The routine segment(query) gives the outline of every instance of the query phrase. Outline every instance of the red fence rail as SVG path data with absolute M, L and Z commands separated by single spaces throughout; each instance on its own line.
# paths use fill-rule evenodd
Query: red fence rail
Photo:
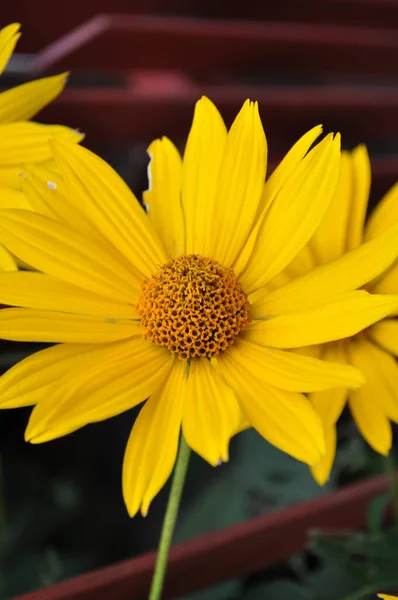
M 236 21 L 174 17 L 105 14 L 96 16 L 40 52 L 35 61 L 35 69 L 64 68 L 112 69 L 153 68 L 159 69 L 180 68 L 188 70 L 212 70 L 216 67 L 226 69 L 248 72 L 254 71 L 317 74 L 329 73 L 367 75 L 395 74 L 398 60 L 398 37 L 396 29 L 353 27 L 298 23 Z
M 32 3 L 25 0 L 16 0 L 2 4 L 0 25 L 15 21 L 24 23 L 24 36 L 19 43 L 22 52 L 36 52 L 97 14 L 109 11 L 123 13 L 190 14 L 226 19 L 230 18 L 315 23 L 364 26 L 386 28 L 398 28 L 398 0 L 317 0 L 286 0 L 258 2 L 244 2 L 233 0 L 227 3 L 223 0 L 133 0 L 70 0 L 65 4 L 47 0 Z

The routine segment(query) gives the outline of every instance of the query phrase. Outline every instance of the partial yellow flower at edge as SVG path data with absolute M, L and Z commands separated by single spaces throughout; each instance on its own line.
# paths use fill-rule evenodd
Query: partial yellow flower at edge
M 68 73 L 44 78 L 36 81 L 29 82 L 0 93 L 0 208 L 9 207 L 27 208 L 27 200 L 15 190 L 20 190 L 22 165 L 26 163 L 34 163 L 45 164 L 52 159 L 52 155 L 49 143 L 50 138 L 60 136 L 79 143 L 84 137 L 81 133 L 62 126 L 41 125 L 27 121 L 56 97 L 64 89 Z M 14 23 L 3 28 L 0 32 L 0 75 L 3 71 L 13 52 L 20 35 L 20 24 Z M 13 271 L 17 270 L 17 261 L 4 247 L 0 245 L 0 270 Z
M 68 73 L 61 74 L 47 77 L 22 84 L 0 93 L 0 123 L 14 123 L 18 121 L 24 121 L 32 119 L 36 114 L 59 95 L 63 90 L 67 82 Z
M 20 189 L 20 180 L 18 176 L 24 163 L 44 163 L 52 159 L 49 143 L 50 138 L 61 136 L 69 138 L 77 143 L 81 141 L 83 137 L 81 133 L 64 126 L 42 125 L 26 122 L 58 96 L 65 86 L 68 73 L 58 75 L 44 78 L 26 83 L 0 93 L 0 186 L 9 186 L 15 189 Z M 12 24 L 0 30 L 0 75 L 11 56 L 20 35 L 19 30 L 20 24 Z
M 269 292 L 267 285 L 308 242 L 331 204 L 340 174 L 340 137 L 330 134 L 309 150 L 321 128 L 317 128 L 298 141 L 269 180 L 265 180 L 267 145 L 256 102 L 246 101 L 228 132 L 218 111 L 209 99 L 203 98 L 198 102 L 183 158 L 166 137 L 151 144 L 150 186 L 144 197 L 146 213 L 126 185 L 104 160 L 78 145 L 57 138 L 52 144 L 58 174 L 51 178 L 38 167 L 27 171 L 22 187 L 34 212 L 12 209 L 0 210 L 0 236 L 9 251 L 33 266 L 37 272 L 0 273 L 0 302 L 12 307 L 0 311 L 0 338 L 57 344 L 25 359 L 0 378 L 1 408 L 34 405 L 25 436 L 31 443 L 42 443 L 70 433 L 88 424 L 107 419 L 145 401 L 131 432 L 123 462 L 123 493 L 129 514 L 145 513 L 173 470 L 181 431 L 190 447 L 214 467 L 227 461 L 230 437 L 250 425 L 275 446 L 310 465 L 318 464 L 326 448 L 321 420 L 305 394 L 335 387 L 358 388 L 364 383 L 359 369 L 291 352 L 291 348 L 303 346 L 314 317 L 327 313 L 330 325 L 313 331 L 317 343 L 328 342 L 353 331 L 352 312 L 357 331 L 389 312 L 393 301 L 354 291 L 343 263 L 335 261 L 325 275 L 313 270 L 313 278 L 323 277 L 325 294 L 318 300 L 303 280 L 299 312 L 294 293 L 285 298 L 282 285 Z M 348 263 L 369 278 L 377 275 L 377 265 L 355 249 Z M 383 239 L 384 266 L 398 243 L 398 229 Z M 278 345 L 271 346 L 261 324 L 271 322 Z M 266 297 L 274 297 L 272 311 L 262 311 Z M 334 290 L 343 284 L 340 307 Z
M 19 121 L 29 120 L 40 110 L 60 94 L 66 83 L 68 73 L 64 73 L 59 75 L 48 77 L 17 86 L 0 94 L 0 123 L 7 123 Z M 19 32 L 20 24 L 14 23 L 0 30 L 0 76 L 6 66 L 15 48 L 17 42 L 21 34 Z
M 3 28 L 0 32 L 0 76 L 5 68 L 15 48 L 17 42 L 20 36 L 19 30 L 21 25 L 18 23 L 13 23 Z
M 369 197 L 371 171 L 369 158 L 365 146 L 360 146 L 351 152 L 342 152 L 342 173 L 335 197 L 321 225 L 307 246 L 303 261 L 300 256 L 295 259 L 295 265 L 290 265 L 287 270 L 291 279 L 295 272 L 304 273 L 320 264 L 327 270 L 329 261 L 341 256 L 341 260 L 349 264 L 349 257 L 357 253 L 368 254 L 368 279 L 356 268 L 351 268 L 351 282 L 379 296 L 380 300 L 398 297 L 398 261 L 392 263 L 391 255 L 383 266 L 385 255 L 384 239 L 398 226 L 398 185 L 393 186 L 380 202 L 366 223 L 365 218 Z M 398 320 L 392 317 L 398 314 L 397 310 L 392 308 L 361 333 L 349 335 L 343 342 L 318 347 L 321 357 L 344 364 L 354 365 L 363 372 L 367 383 L 355 391 L 342 388 L 309 394 L 310 398 L 322 421 L 327 432 L 333 429 L 347 401 L 360 432 L 373 449 L 382 454 L 388 454 L 392 443 L 391 421 L 398 422 L 398 366 L 395 358 L 398 354 Z M 328 436 L 326 459 L 322 459 L 320 469 L 311 471 L 318 482 L 323 483 L 328 479 L 335 451 L 335 440 Z M 370 261 L 382 268 L 371 274 Z M 318 277 L 317 286 L 317 294 L 322 292 L 322 280 Z M 295 280 L 285 287 L 294 294 Z M 393 255 L 398 256 L 398 247 L 392 249 Z M 354 248 L 353 252 L 343 255 L 349 248 Z M 307 277 L 311 277 L 310 270 Z
M 377 594 L 377 597 L 382 599 L 385 600 L 398 600 L 398 596 L 396 596 L 385 594 Z

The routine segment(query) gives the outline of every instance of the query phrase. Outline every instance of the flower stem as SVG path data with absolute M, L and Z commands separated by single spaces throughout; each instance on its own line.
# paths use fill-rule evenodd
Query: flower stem
M 156 563 L 148 599 L 151 600 L 159 600 L 161 597 L 167 565 L 169 550 L 177 517 L 189 461 L 190 453 L 190 449 L 182 434 L 181 436 L 179 450 L 173 476 L 171 488 L 161 533 Z
M 398 474 L 397 474 L 395 461 L 391 451 L 385 458 L 385 462 L 386 464 L 389 481 L 390 488 L 392 499 L 392 506 L 394 517 L 395 523 L 398 524 Z

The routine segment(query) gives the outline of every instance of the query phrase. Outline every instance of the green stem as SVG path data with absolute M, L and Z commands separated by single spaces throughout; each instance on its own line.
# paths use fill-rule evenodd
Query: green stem
M 167 565 L 169 550 L 177 517 L 190 455 L 190 449 L 182 434 L 181 436 L 179 450 L 173 476 L 172 484 L 161 533 L 156 563 L 148 599 L 151 600 L 159 600 L 161 597 Z
M 392 498 L 392 505 L 394 516 L 395 523 L 398 524 L 398 477 L 394 458 L 391 451 L 385 459 L 389 481 Z

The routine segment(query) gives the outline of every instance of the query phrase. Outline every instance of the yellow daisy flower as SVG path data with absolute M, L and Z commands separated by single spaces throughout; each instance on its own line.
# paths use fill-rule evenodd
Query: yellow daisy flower
M 359 389 L 350 390 L 344 385 L 336 389 L 310 393 L 311 402 L 320 416 L 325 428 L 327 450 L 320 464 L 312 468 L 312 474 L 321 485 L 328 479 L 335 455 L 336 445 L 336 424 L 347 401 L 358 428 L 368 443 L 379 453 L 388 455 L 392 442 L 392 430 L 390 421 L 398 422 L 398 366 L 394 357 L 398 355 L 398 320 L 391 318 L 383 318 L 361 333 L 337 342 L 310 348 L 310 355 L 339 363 L 354 365 L 362 371 L 367 383 Z M 341 177 L 337 193 L 322 223 L 309 243 L 288 268 L 285 275 L 294 277 L 337 258 L 348 250 L 359 247 L 363 242 L 368 243 L 384 232 L 394 223 L 398 222 L 398 183 L 391 188 L 365 224 L 371 180 L 371 168 L 368 154 L 365 146 L 358 146 L 353 152 L 343 152 Z M 398 263 L 397 262 L 369 281 L 362 284 L 367 291 L 380 295 L 398 294 Z M 293 281 L 292 294 L 295 285 Z
M 256 103 L 246 102 L 228 132 L 216 107 L 204 97 L 197 104 L 183 159 L 169 138 L 158 139 L 150 145 L 149 189 L 144 195 L 145 212 L 125 184 L 107 164 L 85 148 L 60 140 L 53 141 L 54 156 L 62 179 L 35 167 L 27 172 L 23 188 L 35 212 L 4 210 L 0 213 L 0 232 L 8 249 L 39 272 L 0 273 L 0 302 L 14 307 L 0 310 L 0 337 L 4 339 L 57 343 L 17 364 L 0 379 L 1 407 L 8 408 L 35 404 L 25 435 L 33 444 L 52 440 L 93 422 L 104 420 L 147 400 L 134 424 L 126 449 L 123 468 L 123 492 L 130 516 L 140 510 L 146 515 L 151 501 L 167 480 L 174 466 L 181 428 L 188 445 L 213 466 L 228 460 L 229 439 L 249 425 L 277 447 L 309 465 L 318 463 L 325 449 L 321 421 L 304 393 L 338 386 L 358 388 L 365 380 L 358 369 L 297 354 L 288 350 L 353 335 L 397 308 L 397 296 L 373 295 L 354 289 L 378 275 L 397 257 L 398 225 L 331 264 L 314 270 L 297 284 L 294 295 L 285 284 L 269 290 L 267 284 L 283 271 L 314 233 L 331 202 L 338 184 L 341 158 L 339 136 L 328 135 L 309 151 L 322 129 L 316 126 L 298 141 L 266 182 L 267 145 Z
M 60 136 L 79 142 L 83 136 L 79 133 L 66 127 L 41 125 L 36 123 L 28 122 L 34 115 L 60 94 L 66 84 L 67 72 L 60 75 L 45 78 L 20 85 L 0 94 L 0 208 L 6 208 L 10 207 L 27 208 L 25 197 L 19 193 L 20 183 L 19 175 L 22 163 L 47 163 L 52 157 L 48 139 L 54 136 Z M 20 24 L 14 23 L 0 30 L 0 76 L 4 70 L 13 52 L 20 35 Z M 0 269 L 15 270 L 17 266 L 12 256 L 0 245 Z M 4 193 L 4 188 L 12 188 L 16 191 Z

